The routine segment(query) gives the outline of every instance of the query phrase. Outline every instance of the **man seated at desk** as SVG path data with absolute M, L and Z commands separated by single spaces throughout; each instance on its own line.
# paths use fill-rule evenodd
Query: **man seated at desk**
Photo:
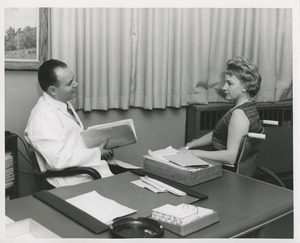
M 105 144 L 101 144 L 98 148 L 87 148 L 80 134 L 83 130 L 83 126 L 75 110 L 69 101 L 77 96 L 77 90 L 78 84 L 72 72 L 65 63 L 58 60 L 51 59 L 43 63 L 40 67 L 38 73 L 38 80 L 43 92 L 37 103 L 31 112 L 25 131 L 25 137 L 28 143 L 32 145 L 36 152 L 37 158 L 41 171 L 50 170 L 61 170 L 66 168 L 80 166 L 93 167 L 99 172 L 102 178 L 113 175 L 107 162 L 102 158 L 112 153 L 112 151 L 104 149 Z M 61 177 L 51 178 L 47 179 L 49 183 L 56 187 L 68 185 L 72 185 L 90 181 L 93 179 L 87 175 L 77 175 L 75 176 Z

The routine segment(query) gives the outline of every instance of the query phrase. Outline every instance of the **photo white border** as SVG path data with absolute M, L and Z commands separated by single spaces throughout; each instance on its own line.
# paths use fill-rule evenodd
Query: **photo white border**
M 8 7 L 64 7 L 68 8 L 71 6 L 76 8 L 82 7 L 137 8 L 163 8 L 167 7 L 176 8 L 293 8 L 293 88 L 293 114 L 294 148 L 300 148 L 298 139 L 300 119 L 299 106 L 300 75 L 299 74 L 300 67 L 299 62 L 300 44 L 299 33 L 300 29 L 299 20 L 299 0 L 83 0 L 18 0 L 2 0 L 0 3 L 0 33 L 3 34 L 4 24 L 4 12 L 3 8 Z M 294 239 L 263 239 L 264 243 L 277 241 L 278 242 L 299 242 L 300 238 L 300 233 L 295 229 L 299 229 L 300 223 L 298 210 L 300 205 L 299 196 L 299 176 L 297 175 L 300 170 L 299 155 L 298 149 L 294 149 L 294 210 Z M 0 47 L 0 95 L 1 99 L 0 106 L 0 132 L 4 134 L 4 103 L 5 99 L 4 88 L 4 49 Z M 145 240 L 145 242 L 185 242 L 228 242 L 232 240 L 228 239 L 186 239 L 170 240 L 156 239 L 154 240 Z M 0 206 L 0 212 L 5 212 L 5 194 L 4 190 L 0 190 L 1 205 Z M 61 239 L 54 242 L 86 242 L 92 240 L 86 239 Z M 0 138 L 0 159 L 4 161 L 2 155 L 4 155 L 4 136 Z M 5 232 L 5 225 L 1 222 L 0 240 L 2 241 Z M 0 185 L 4 185 L 4 171 L 1 171 L 0 180 Z M 258 239 L 250 239 L 246 242 L 256 242 L 261 241 Z M 0 38 L 0 45 L 4 47 L 4 38 Z M 246 239 L 235 239 L 234 242 L 244 242 Z M 0 221 L 5 223 L 5 217 L 1 214 Z M 134 242 L 131 238 L 130 240 L 122 240 L 122 242 Z M 40 242 L 53 242 L 52 240 L 43 240 Z M 105 242 L 105 239 L 97 239 L 97 241 Z M 109 242 L 115 242 L 119 240 L 109 240 Z

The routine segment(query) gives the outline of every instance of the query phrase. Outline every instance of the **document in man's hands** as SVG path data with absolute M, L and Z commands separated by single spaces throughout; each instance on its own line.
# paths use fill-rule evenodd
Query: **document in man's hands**
M 81 134 L 86 145 L 89 148 L 97 147 L 107 140 L 106 149 L 113 149 L 127 145 L 132 144 L 137 142 L 137 138 L 134 126 L 133 120 L 131 119 L 124 120 L 92 126 L 87 128 L 87 130 L 82 131 Z

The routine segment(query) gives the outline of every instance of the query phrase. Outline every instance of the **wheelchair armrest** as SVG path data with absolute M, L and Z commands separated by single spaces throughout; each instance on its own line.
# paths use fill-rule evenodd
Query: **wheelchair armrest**
M 274 120 L 262 120 L 262 123 L 265 125 L 269 125 L 278 126 L 279 124 L 279 122 Z
M 91 176 L 94 180 L 97 179 L 101 179 L 101 176 L 97 170 L 93 168 L 89 167 L 71 167 L 73 168 L 68 168 L 63 170 L 57 171 L 52 171 L 48 170 L 43 172 L 35 172 L 35 175 L 45 178 L 58 177 L 71 176 L 81 174 L 87 174 Z
M 254 133 L 250 132 L 246 135 L 250 138 L 253 138 L 265 140 L 266 139 L 266 135 L 262 133 Z

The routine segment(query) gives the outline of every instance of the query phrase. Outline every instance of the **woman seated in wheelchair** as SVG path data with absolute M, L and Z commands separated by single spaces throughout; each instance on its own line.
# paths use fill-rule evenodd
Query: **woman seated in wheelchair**
M 204 159 L 208 159 L 220 162 L 226 164 L 234 164 L 237 156 L 242 137 L 250 132 L 257 133 L 261 133 L 263 129 L 258 112 L 252 99 L 259 91 L 261 82 L 261 77 L 256 66 L 244 57 L 237 57 L 227 62 L 227 69 L 225 73 L 225 83 L 222 89 L 225 98 L 229 101 L 234 102 L 234 107 L 227 112 L 218 122 L 213 131 L 197 139 L 188 142 L 185 147 L 179 149 L 184 152 L 189 152 L 198 157 Z M 200 150 L 197 148 L 212 145 L 213 151 Z

